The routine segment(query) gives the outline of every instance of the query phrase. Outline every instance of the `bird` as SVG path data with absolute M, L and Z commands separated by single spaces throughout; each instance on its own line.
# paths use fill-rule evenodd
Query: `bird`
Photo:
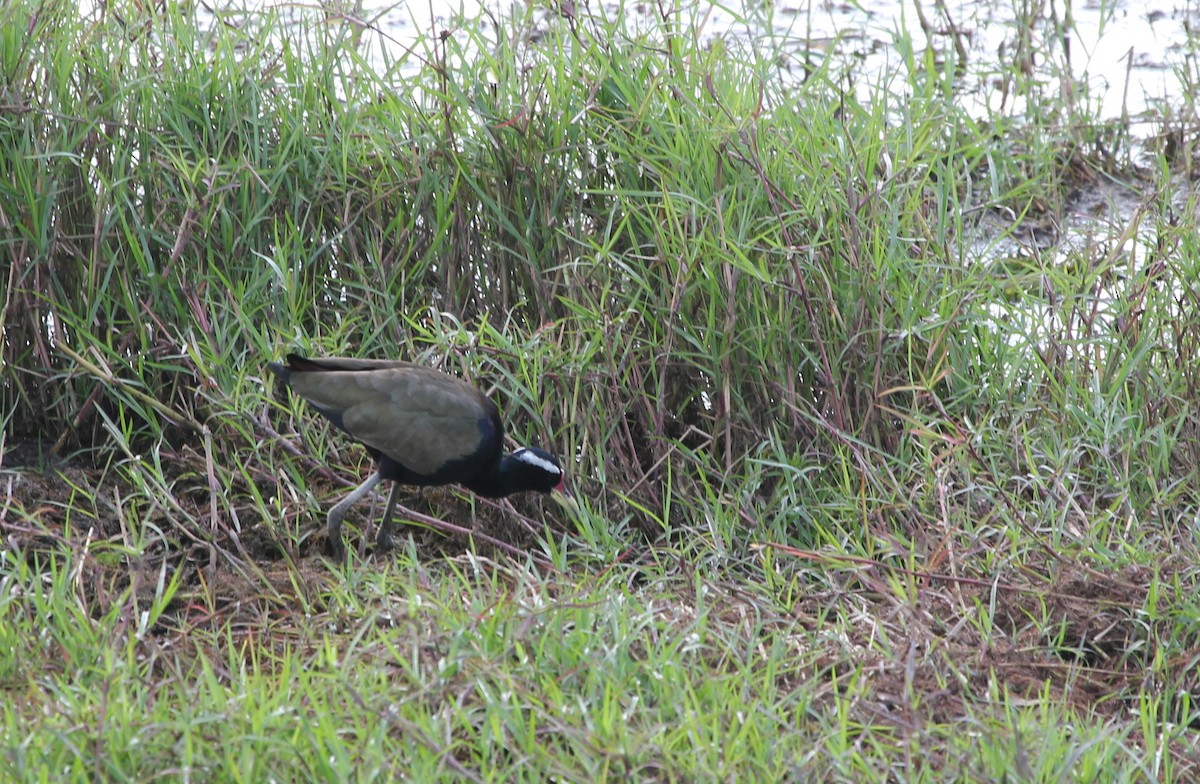
M 377 463 L 377 470 L 328 512 L 328 533 L 335 556 L 342 553 L 340 526 L 348 510 L 383 480 L 394 481 L 375 542 L 383 552 L 393 547 L 391 521 L 400 485 L 426 486 L 458 484 L 485 498 L 498 498 L 525 491 L 566 493 L 564 471 L 555 456 L 544 450 L 527 446 L 506 454 L 503 450 L 504 428 L 497 405 L 468 382 L 432 368 L 400 360 L 378 360 L 337 357 L 310 358 L 291 352 L 284 363 L 268 362 L 267 368 L 327 420 L 365 446 Z

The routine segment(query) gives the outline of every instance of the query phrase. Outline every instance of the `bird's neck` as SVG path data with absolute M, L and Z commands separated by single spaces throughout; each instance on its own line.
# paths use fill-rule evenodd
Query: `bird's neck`
M 513 484 L 514 475 L 511 469 L 511 457 L 508 453 L 504 453 L 499 460 L 495 461 L 483 472 L 464 485 L 477 495 L 490 498 L 498 498 L 507 496 L 517 491 Z

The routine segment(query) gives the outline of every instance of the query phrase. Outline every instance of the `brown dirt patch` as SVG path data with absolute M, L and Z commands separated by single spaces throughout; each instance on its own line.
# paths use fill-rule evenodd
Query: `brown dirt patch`
M 1165 649 L 1178 650 L 1183 596 L 1165 590 L 1165 586 L 1186 585 L 1190 594 L 1200 587 L 1195 566 L 1176 556 L 1152 568 L 1133 565 L 1108 574 L 1085 566 L 1057 564 L 1053 577 L 1040 582 L 1029 570 L 983 579 L 928 575 L 915 605 L 902 604 L 877 578 L 882 569 L 866 568 L 852 572 L 843 591 L 807 596 L 797 608 L 797 616 L 814 620 L 833 616 L 860 619 L 840 647 L 832 647 L 818 665 L 821 675 L 836 683 L 854 682 L 847 667 L 862 668 L 868 682 L 857 681 L 856 708 L 865 724 L 889 723 L 908 734 L 929 726 L 996 715 L 993 694 L 1016 705 L 1054 703 L 1068 706 L 1079 715 L 1120 723 L 1138 715 L 1143 695 L 1162 695 L 1175 722 L 1192 717 L 1187 695 L 1200 693 L 1200 684 L 1194 666 L 1197 656 L 1165 656 Z M 1183 770 L 1200 775 L 1200 748 L 1173 741 L 1173 754 Z M 1200 628 L 1185 645 L 1200 654 Z M 1147 611 L 1151 589 L 1158 590 L 1153 617 Z M 993 607 L 991 628 L 979 621 L 987 607 Z M 1141 736 L 1134 731 L 1128 741 L 1135 744 Z

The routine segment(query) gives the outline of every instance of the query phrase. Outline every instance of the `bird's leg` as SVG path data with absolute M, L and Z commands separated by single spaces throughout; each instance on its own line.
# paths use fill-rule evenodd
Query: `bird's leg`
M 377 532 L 376 543 L 379 550 L 388 551 L 395 547 L 391 529 L 391 521 L 398 498 L 400 483 L 394 481 L 382 520 Z
M 350 507 L 367 495 L 383 478 L 381 473 L 377 471 L 333 507 L 328 514 L 328 527 L 329 537 L 335 556 L 342 557 L 344 550 L 341 539 L 340 529 L 342 521 Z

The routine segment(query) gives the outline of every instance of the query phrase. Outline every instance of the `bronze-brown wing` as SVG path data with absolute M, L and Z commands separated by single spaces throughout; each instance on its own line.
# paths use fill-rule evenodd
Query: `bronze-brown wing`
M 295 372 L 290 379 L 292 389 L 320 409 L 339 413 L 341 426 L 353 437 L 387 455 L 414 473 L 432 476 L 444 463 L 476 453 L 485 436 L 480 422 L 490 416 L 494 407 L 480 392 L 461 380 L 422 366 L 404 364 L 374 370 L 330 372 Z

